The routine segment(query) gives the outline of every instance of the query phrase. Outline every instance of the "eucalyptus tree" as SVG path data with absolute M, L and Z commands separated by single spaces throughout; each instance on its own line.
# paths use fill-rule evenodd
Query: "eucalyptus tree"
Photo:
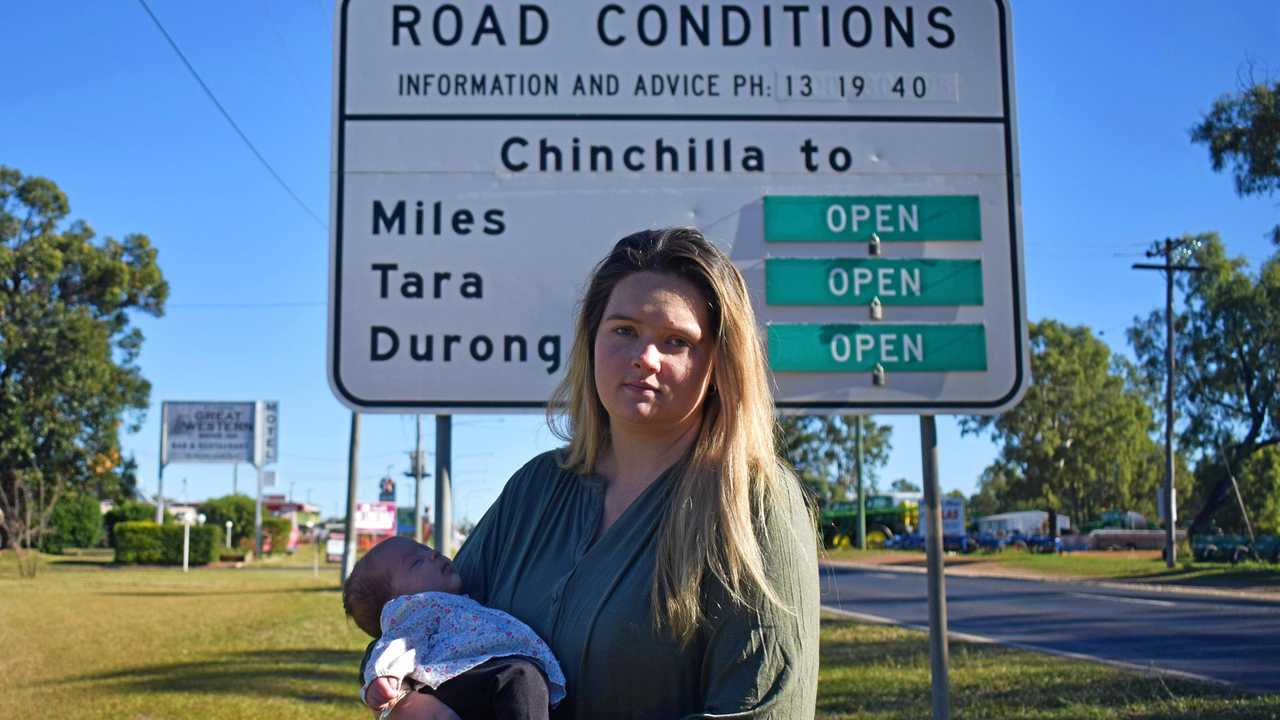
M 1206 462 L 1218 464 L 1232 473 L 1200 471 L 1194 499 L 1196 511 L 1192 531 L 1203 531 L 1218 508 L 1231 499 L 1230 473 L 1239 477 L 1255 454 L 1280 444 L 1280 249 L 1264 260 L 1257 272 L 1251 272 L 1244 258 L 1229 258 L 1216 232 L 1186 238 L 1184 246 L 1192 249 L 1188 258 L 1205 270 L 1178 278 L 1186 298 L 1183 309 L 1175 314 L 1176 339 L 1175 406 L 1180 422 L 1180 444 L 1196 451 Z M 1145 318 L 1138 318 L 1127 333 L 1148 383 L 1163 377 L 1166 371 L 1163 311 L 1154 311 Z M 1265 506 L 1271 499 L 1264 495 L 1245 499 L 1246 505 Z
M 1150 436 L 1155 429 L 1152 412 L 1140 390 L 1127 381 L 1123 359 L 1113 357 L 1109 348 L 1086 327 L 1073 327 L 1048 319 L 1030 325 L 1032 383 L 1020 404 L 1002 415 L 960 418 L 963 434 L 988 434 L 999 446 L 998 456 L 980 489 L 984 506 L 1005 508 L 1034 507 L 1068 513 L 1077 525 L 1097 516 L 1111 508 L 1152 510 L 1161 472 L 1159 468 L 1160 449 Z
M 121 428 L 136 429 L 147 406 L 150 387 L 136 363 L 144 337 L 131 323 L 132 311 L 160 316 L 169 290 L 156 261 L 156 252 L 146 235 L 130 234 L 121 239 L 99 239 L 85 221 L 65 222 L 70 210 L 67 198 L 54 182 L 0 165 L 0 509 L 9 543 L 18 553 L 21 573 L 30 577 L 35 571 L 34 555 L 29 553 L 46 531 L 56 503 L 69 488 L 118 484 L 129 470 L 121 464 L 118 434 Z
M 1208 146 L 1212 168 L 1221 172 L 1230 164 L 1237 194 L 1242 196 L 1274 194 L 1280 187 L 1280 83 L 1255 82 L 1245 83 L 1235 94 L 1225 94 L 1216 100 L 1211 109 L 1191 131 L 1192 141 Z M 1272 229 L 1273 240 L 1280 245 L 1280 224 Z
M 851 415 L 817 416 L 800 416 L 784 415 L 779 417 L 779 450 L 793 466 L 802 480 L 814 493 L 821 503 L 854 497 L 857 483 L 856 466 L 856 437 L 857 422 L 862 424 L 863 480 L 868 494 L 878 492 L 878 470 L 887 463 L 892 447 L 892 427 L 875 422 L 874 417 Z

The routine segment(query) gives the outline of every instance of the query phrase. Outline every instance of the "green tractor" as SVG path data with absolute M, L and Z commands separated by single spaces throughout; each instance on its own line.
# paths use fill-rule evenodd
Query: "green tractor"
M 896 502 L 894 497 L 889 495 L 869 495 L 866 500 L 867 548 L 880 548 L 893 535 L 906 533 L 919 527 L 919 503 L 907 500 Z M 834 502 L 820 513 L 820 526 L 824 547 L 829 549 L 855 546 L 857 542 L 858 526 L 858 503 L 854 501 Z

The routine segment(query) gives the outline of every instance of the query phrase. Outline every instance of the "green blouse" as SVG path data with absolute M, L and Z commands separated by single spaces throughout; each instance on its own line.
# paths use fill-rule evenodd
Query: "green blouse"
M 555 451 L 537 456 L 514 475 L 453 561 L 469 595 L 481 603 L 510 613 L 533 628 L 551 646 L 567 678 L 568 697 L 552 715 L 557 720 L 612 718 L 660 719 L 734 717 L 788 720 L 814 717 L 818 666 L 819 595 L 816 548 L 800 488 L 794 486 L 770 513 L 762 542 L 767 575 L 789 612 L 770 605 L 755 611 L 732 605 L 716 592 L 703 593 L 708 623 L 684 650 L 650 622 L 650 596 L 659 524 L 669 505 L 673 473 L 667 472 L 646 489 L 604 534 L 592 542 L 603 511 L 604 487 L 600 478 L 580 476 L 560 469 Z

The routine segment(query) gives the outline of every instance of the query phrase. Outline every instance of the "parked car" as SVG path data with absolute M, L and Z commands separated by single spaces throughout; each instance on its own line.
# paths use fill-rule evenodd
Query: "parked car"
M 886 542 L 885 546 L 887 549 L 910 550 L 923 550 L 925 547 L 925 539 L 923 535 L 914 533 L 910 534 L 896 534 Z
M 926 537 L 922 534 L 896 534 L 884 544 L 885 549 L 911 550 L 926 550 Z M 967 553 L 974 551 L 979 547 L 977 541 L 967 535 L 944 536 L 943 545 L 944 551 Z
M 952 535 L 950 536 L 944 536 L 943 541 L 944 550 L 966 554 L 974 551 L 978 547 L 976 541 L 967 535 Z
M 1007 536 L 999 535 L 992 533 L 980 533 L 977 538 L 977 544 L 983 550 L 991 552 L 997 552 L 1003 550 L 1008 543 Z
M 1039 534 L 1035 534 L 1026 538 L 1026 546 L 1031 552 L 1044 553 L 1061 553 L 1063 548 L 1062 538 L 1049 535 Z

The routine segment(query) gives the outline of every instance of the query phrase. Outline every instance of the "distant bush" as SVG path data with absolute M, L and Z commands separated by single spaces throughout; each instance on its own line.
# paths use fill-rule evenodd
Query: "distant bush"
M 274 517 L 263 517 L 262 524 L 265 548 L 268 535 L 271 539 L 269 554 L 283 553 L 287 550 L 292 523 L 289 519 Z
M 106 534 L 107 545 L 115 548 L 114 528 L 118 523 L 128 521 L 154 521 L 156 508 L 153 504 L 134 501 L 126 501 L 108 511 L 101 517 Z M 171 522 L 174 517 L 166 510 L 163 517 L 166 523 Z
M 92 496 L 80 494 L 68 494 L 60 499 L 55 505 L 50 516 L 49 531 L 41 538 L 40 549 L 45 553 L 60 554 L 68 547 L 82 548 L 93 547 L 99 542 L 103 531 L 103 518 L 98 500 Z
M 171 523 L 160 526 L 151 521 L 123 521 L 115 526 L 115 562 L 125 564 L 149 564 L 180 565 L 182 560 L 184 525 Z M 190 527 L 189 563 L 193 565 L 204 565 L 218 560 L 219 553 L 223 540 L 222 527 L 207 525 Z
M 225 529 L 225 523 L 229 520 L 233 523 L 232 534 L 232 544 L 237 544 L 244 538 L 254 538 L 254 499 L 242 494 L 234 494 L 210 499 L 199 505 L 198 512 L 206 515 L 206 525 L 214 525 Z

